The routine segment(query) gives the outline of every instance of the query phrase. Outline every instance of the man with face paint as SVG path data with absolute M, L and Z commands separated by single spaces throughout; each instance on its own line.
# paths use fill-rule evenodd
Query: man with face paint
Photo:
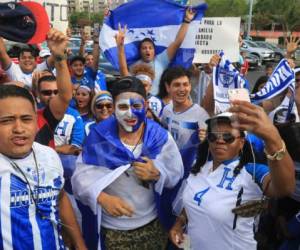
M 164 249 L 167 238 L 162 226 L 169 227 L 173 223 L 165 220 L 171 218 L 171 207 L 172 201 L 165 188 L 171 189 L 178 184 L 183 175 L 183 164 L 175 142 L 170 134 L 155 122 L 146 118 L 146 93 L 142 82 L 137 78 L 129 76 L 120 79 L 115 84 L 112 93 L 115 105 L 115 115 L 99 123 L 90 133 L 86 140 L 82 153 L 77 163 L 77 167 L 72 178 L 73 192 L 80 201 L 91 208 L 101 222 L 101 233 L 105 239 L 102 243 L 108 249 L 126 249 L 124 248 L 151 250 Z

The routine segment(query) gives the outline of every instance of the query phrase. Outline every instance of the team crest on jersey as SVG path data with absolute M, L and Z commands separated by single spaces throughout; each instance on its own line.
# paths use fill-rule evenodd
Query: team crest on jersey
M 232 84 L 234 83 L 235 72 L 231 72 L 226 70 L 222 68 L 220 68 L 219 77 L 220 82 L 222 83 L 223 87 L 227 88 Z
M 39 172 L 37 174 L 36 168 L 27 167 L 26 170 L 28 175 L 30 175 L 32 179 L 36 182 L 40 182 L 40 183 L 45 181 L 45 172 L 43 168 L 39 168 Z

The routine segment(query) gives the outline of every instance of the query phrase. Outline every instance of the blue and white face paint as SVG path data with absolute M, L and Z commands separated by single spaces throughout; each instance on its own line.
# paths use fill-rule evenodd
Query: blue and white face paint
M 133 94 L 125 93 L 121 93 L 116 103 L 115 115 L 119 123 L 126 132 L 134 132 L 138 130 L 143 122 L 145 121 L 146 113 L 145 102 L 143 98 L 136 94 L 136 98 Z

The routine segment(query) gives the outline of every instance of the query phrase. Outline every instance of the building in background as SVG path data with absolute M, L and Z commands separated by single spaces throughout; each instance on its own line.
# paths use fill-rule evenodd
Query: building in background
M 113 9 L 124 3 L 128 2 L 130 0 L 68 0 L 69 11 L 72 13 L 73 12 L 96 12 L 96 13 L 104 10 L 105 7 L 110 7 L 108 8 Z

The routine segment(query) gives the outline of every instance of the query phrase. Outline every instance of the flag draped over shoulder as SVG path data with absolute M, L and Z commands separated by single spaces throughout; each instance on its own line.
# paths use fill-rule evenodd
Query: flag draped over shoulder
M 229 60 L 227 60 L 223 52 L 220 52 L 221 59 L 219 63 L 213 70 L 213 85 L 214 93 L 215 111 L 216 115 L 218 113 L 224 112 L 228 109 L 230 105 L 229 101 L 228 92 L 229 89 L 242 88 L 248 88 L 249 85 L 246 79 L 245 79 L 240 75 L 239 71 L 235 69 L 235 68 Z
M 73 194 L 84 204 L 89 206 L 95 214 L 97 214 L 99 228 L 101 225 L 101 217 L 102 209 L 99 203 L 97 202 L 99 194 L 107 187 L 113 183 L 118 177 L 131 167 L 131 163 L 140 160 L 135 158 L 132 152 L 126 148 L 120 140 L 118 134 L 118 123 L 114 115 L 99 124 L 91 131 L 84 144 L 82 153 L 79 157 L 76 169 L 72 177 Z M 154 165 L 160 172 L 160 177 L 158 181 L 153 184 L 158 216 L 165 227 L 169 229 L 175 218 L 172 214 L 172 202 L 176 195 L 178 188 L 176 185 L 181 182 L 184 173 L 182 160 L 178 149 L 175 142 L 170 134 L 156 123 L 151 120 L 146 119 L 143 137 L 143 142 L 141 156 L 145 156 L 151 159 Z M 100 241 L 97 249 L 101 249 Z
M 287 60 L 286 59 L 282 59 L 279 64 L 278 64 L 270 77 L 267 82 L 261 90 L 256 93 L 250 95 L 251 102 L 257 104 L 274 97 L 281 93 L 292 84 L 295 80 L 295 75 L 293 70 L 289 65 Z
M 104 22 L 100 35 L 100 46 L 106 57 L 116 69 L 119 69 L 116 42 L 114 37 L 118 30 L 119 22 L 123 28 L 127 24 L 127 31 L 125 39 L 125 50 L 128 66 L 139 60 L 139 42 L 145 38 L 151 38 L 155 44 L 156 55 L 165 50 L 174 40 L 185 15 L 186 7 L 174 2 L 166 0 L 135 0 L 122 5 L 111 11 L 110 15 Z M 191 23 L 186 36 L 173 61 L 174 64 L 181 65 L 186 67 L 191 65 L 195 50 L 195 37 L 199 22 L 203 16 L 207 7 L 206 3 L 193 7 L 197 14 Z

